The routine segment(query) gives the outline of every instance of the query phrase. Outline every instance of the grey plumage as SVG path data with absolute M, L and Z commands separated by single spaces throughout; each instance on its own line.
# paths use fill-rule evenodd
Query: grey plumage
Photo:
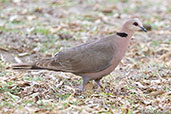
M 14 69 L 44 69 L 58 71 L 64 72 L 68 72 L 81 76 L 83 79 L 83 83 L 81 89 L 83 90 L 85 85 L 91 80 L 95 80 L 97 83 L 99 87 L 100 85 L 100 79 L 108 74 L 114 70 L 124 56 L 129 44 L 129 41 L 131 37 L 136 30 L 136 29 L 132 23 L 137 22 L 142 28 L 142 24 L 139 20 L 135 19 L 134 19 L 127 21 L 123 26 L 119 34 L 114 34 L 100 39 L 89 43 L 83 44 L 79 46 L 69 49 L 58 52 L 53 58 L 45 59 L 40 60 L 33 63 L 23 64 L 16 64 L 11 67 Z

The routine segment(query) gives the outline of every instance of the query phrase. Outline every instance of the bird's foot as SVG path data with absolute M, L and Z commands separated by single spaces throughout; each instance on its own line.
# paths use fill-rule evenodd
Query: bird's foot
M 96 93 L 100 93 L 101 92 L 101 88 L 98 87 L 95 91 Z
M 81 86 L 76 86 L 75 89 L 77 91 L 84 92 L 84 88 Z
M 96 84 L 97 84 L 97 88 L 96 92 L 99 93 L 101 92 L 101 88 L 103 88 L 101 84 L 100 83 L 100 78 L 99 80 L 95 80 Z

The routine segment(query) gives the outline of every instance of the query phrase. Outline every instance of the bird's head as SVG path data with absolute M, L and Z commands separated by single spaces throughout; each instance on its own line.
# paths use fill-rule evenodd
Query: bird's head
M 124 24 L 127 29 L 131 31 L 135 31 L 133 32 L 140 30 L 140 29 L 146 32 L 148 31 L 143 27 L 143 26 L 142 22 L 137 18 L 133 18 L 135 19 L 131 19 L 125 22 L 125 24 Z

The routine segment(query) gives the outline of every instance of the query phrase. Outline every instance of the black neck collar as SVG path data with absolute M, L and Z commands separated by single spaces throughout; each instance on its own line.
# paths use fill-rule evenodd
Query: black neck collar
M 129 35 L 127 33 L 121 32 L 117 32 L 116 34 L 121 37 L 125 37 L 125 38 Z

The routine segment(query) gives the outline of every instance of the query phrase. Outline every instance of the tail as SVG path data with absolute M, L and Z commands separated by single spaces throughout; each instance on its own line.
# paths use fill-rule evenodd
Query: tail
M 24 63 L 14 64 L 12 65 L 12 69 L 17 70 L 46 70 L 61 71 L 57 69 L 59 69 L 59 68 L 58 64 L 56 64 L 53 58 L 49 58 L 51 59 L 43 59 L 33 63 Z
M 35 69 L 39 69 L 41 68 L 37 68 L 34 64 L 35 63 L 20 63 L 18 64 L 14 64 L 12 65 L 12 69 L 17 70 L 22 69 L 20 70 L 24 69 L 23 70 Z

